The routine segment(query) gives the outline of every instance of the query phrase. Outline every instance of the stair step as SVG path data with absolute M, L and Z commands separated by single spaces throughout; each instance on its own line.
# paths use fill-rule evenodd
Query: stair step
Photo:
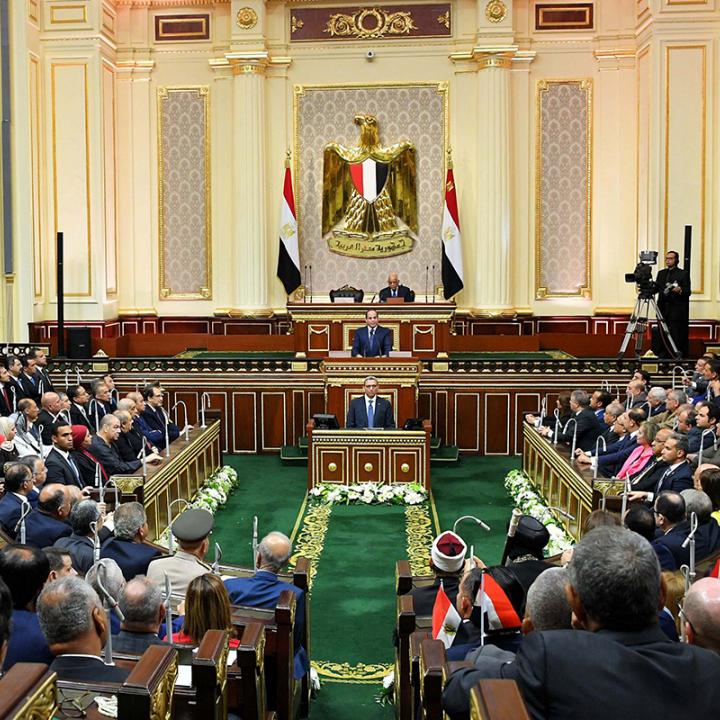
M 454 446 L 444 446 L 431 453 L 431 463 L 440 463 L 444 464 L 451 463 L 455 463 L 459 461 L 459 451 L 458 447 L 453 445 Z

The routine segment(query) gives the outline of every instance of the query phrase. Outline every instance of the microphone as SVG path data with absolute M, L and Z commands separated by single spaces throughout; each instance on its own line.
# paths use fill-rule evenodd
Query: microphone
M 21 544 L 25 544 L 25 540 L 22 536 L 24 533 L 25 519 L 32 509 L 28 502 L 25 502 L 22 504 L 21 515 L 14 529 L 14 533 L 16 534 L 21 531 Z
M 434 263 L 432 266 L 432 287 L 433 291 L 432 296 L 432 302 L 435 303 L 436 301 L 436 277 L 435 273 L 436 267 Z
M 374 293 L 374 294 L 370 302 L 371 306 L 373 304 L 376 298 L 377 294 L 378 293 Z
M 308 265 L 304 263 L 303 270 L 303 283 L 305 287 L 305 292 L 303 295 L 303 302 L 307 303 L 307 291 L 308 287 L 307 280 L 307 271 Z
M 427 304 L 428 300 L 428 279 L 429 267 L 430 266 L 426 265 L 425 280 L 425 301 Z
M 220 561 L 222 558 L 222 551 L 220 545 L 216 541 L 215 546 L 215 550 L 214 561 L 212 564 L 212 572 L 216 575 L 220 576 Z
M 475 516 L 469 515 L 464 515 L 456 520 L 453 526 L 453 532 L 456 533 L 456 529 L 458 524 L 463 520 L 468 519 L 473 520 L 477 524 L 481 526 L 485 530 L 490 532 L 491 528 L 479 518 Z
M 310 301 L 312 304 L 313 298 L 312 277 L 312 264 L 310 264 L 309 267 L 309 276 L 310 296 Z

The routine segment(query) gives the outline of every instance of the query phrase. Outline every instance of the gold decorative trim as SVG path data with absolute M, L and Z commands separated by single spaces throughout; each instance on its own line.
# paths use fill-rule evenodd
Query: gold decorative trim
M 490 0 L 485 9 L 485 15 L 489 22 L 494 23 L 500 23 L 507 17 L 507 8 L 501 0 Z
M 302 29 L 304 27 L 304 23 L 302 19 L 298 19 L 293 15 L 291 18 L 291 34 L 294 34 L 298 30 Z
M 131 476 L 125 477 L 115 476 L 113 479 L 116 486 L 125 494 L 131 494 L 138 488 L 144 485 L 144 479 L 141 477 L 135 477 Z
M 310 590 L 316 576 L 320 557 L 324 548 L 324 542 L 332 509 L 331 505 L 318 504 L 310 506 L 303 520 L 302 528 L 295 543 L 294 552 L 288 563 L 289 568 L 294 568 L 300 556 L 310 559 L 310 573 L 308 579 L 308 586 Z
M 407 11 L 388 12 L 381 8 L 375 7 L 371 8 L 362 8 L 351 14 L 339 13 L 331 15 L 326 24 L 324 31 L 332 37 L 342 37 L 360 39 L 376 39 L 388 36 L 408 35 L 410 31 L 418 29 L 414 22 L 411 12 Z
M 430 552 L 434 538 L 433 526 L 427 504 L 413 506 L 407 506 L 405 510 L 407 545 L 407 553 L 413 575 L 427 575 L 431 573 L 429 562 L 430 558 Z
M 158 100 L 157 142 L 158 150 L 158 231 L 159 253 L 159 295 L 161 300 L 207 300 L 212 298 L 212 233 L 211 214 L 212 208 L 211 175 L 210 113 L 209 86 L 189 85 L 187 86 L 167 86 L 158 88 L 157 94 Z M 163 155 L 163 141 L 162 102 L 173 93 L 195 91 L 204 102 L 204 121 L 205 135 L 204 140 L 205 162 L 205 243 L 206 285 L 202 285 L 197 292 L 187 293 L 174 293 L 167 283 L 165 275 L 165 243 L 163 230 L 164 210 Z
M 122 308 L 117 310 L 117 316 L 120 318 L 126 317 L 147 316 L 158 316 L 158 311 L 154 308 Z
M 258 16 L 255 10 L 247 6 L 242 8 L 237 12 L 236 21 L 237 25 L 242 29 L 247 30 L 253 28 L 257 24 Z
M 371 664 L 361 663 L 351 664 L 346 662 L 338 663 L 321 660 L 312 661 L 311 665 L 323 679 L 324 682 L 331 682 L 357 684 L 376 684 L 392 670 L 393 665 L 379 663 Z
M 12 717 L 33 719 L 34 718 L 54 718 L 58 709 L 56 701 L 57 689 L 57 675 L 53 671 L 33 693 L 31 696 L 25 698 L 24 704 L 20 707 L 16 708 Z
M 450 29 L 450 12 L 448 9 L 446 12 L 440 15 L 436 19 L 439 25 L 443 25 L 446 29 Z
M 537 81 L 536 96 L 535 121 L 536 128 L 535 147 L 536 157 L 535 186 L 535 299 L 577 297 L 587 299 L 591 297 L 592 224 L 592 182 L 593 160 L 593 121 L 592 78 L 581 79 L 545 79 Z M 541 195 L 542 173 L 542 97 L 551 85 L 571 85 L 576 84 L 585 92 L 587 129 L 586 152 L 586 177 L 585 262 L 585 273 L 586 285 L 579 287 L 576 293 L 549 293 L 547 288 L 540 285 L 541 267 L 541 245 L 542 241 L 541 212 L 542 199 Z
M 85 4 L 77 4 L 73 5 L 50 5 L 50 24 L 56 25 L 67 24 L 85 24 L 88 22 L 87 17 L 87 12 L 88 6 Z M 82 12 L 77 16 L 70 16 L 62 17 L 55 14 L 57 13 L 66 13 L 74 10 Z

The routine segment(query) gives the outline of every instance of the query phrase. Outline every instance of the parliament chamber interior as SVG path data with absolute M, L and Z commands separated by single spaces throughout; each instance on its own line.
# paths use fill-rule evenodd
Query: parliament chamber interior
M 720 217 L 715 210 L 720 182 L 718 79 L 720 0 L 382 0 L 371 4 L 310 0 L 15 0 L 0 4 L 0 243 L 0 718 L 324 720 L 506 720 L 713 717 L 720 703 Z

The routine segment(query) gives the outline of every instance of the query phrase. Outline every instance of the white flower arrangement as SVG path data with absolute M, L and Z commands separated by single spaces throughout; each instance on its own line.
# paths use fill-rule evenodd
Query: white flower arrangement
M 504 483 L 506 488 L 515 505 L 523 514 L 532 516 L 547 527 L 550 539 L 544 553 L 549 556 L 561 553 L 574 545 L 574 541 L 562 525 L 548 509 L 547 504 L 534 488 L 530 480 L 525 473 L 519 470 L 512 470 L 506 475 Z
M 226 465 L 219 469 L 207 479 L 197 492 L 191 502 L 191 506 L 198 508 L 207 510 L 213 514 L 225 504 L 229 496 L 239 483 L 238 474 L 232 467 Z
M 311 501 L 317 504 L 343 504 L 347 505 L 360 504 L 411 505 L 420 505 L 428 500 L 428 494 L 423 486 L 415 483 L 405 483 L 392 485 L 375 483 L 366 483 L 348 486 L 331 483 L 325 483 L 314 488 L 309 492 Z
M 385 675 L 382 679 L 382 691 L 374 696 L 374 701 L 383 707 L 394 703 L 394 697 L 395 681 L 394 670 L 391 670 L 389 674 Z

